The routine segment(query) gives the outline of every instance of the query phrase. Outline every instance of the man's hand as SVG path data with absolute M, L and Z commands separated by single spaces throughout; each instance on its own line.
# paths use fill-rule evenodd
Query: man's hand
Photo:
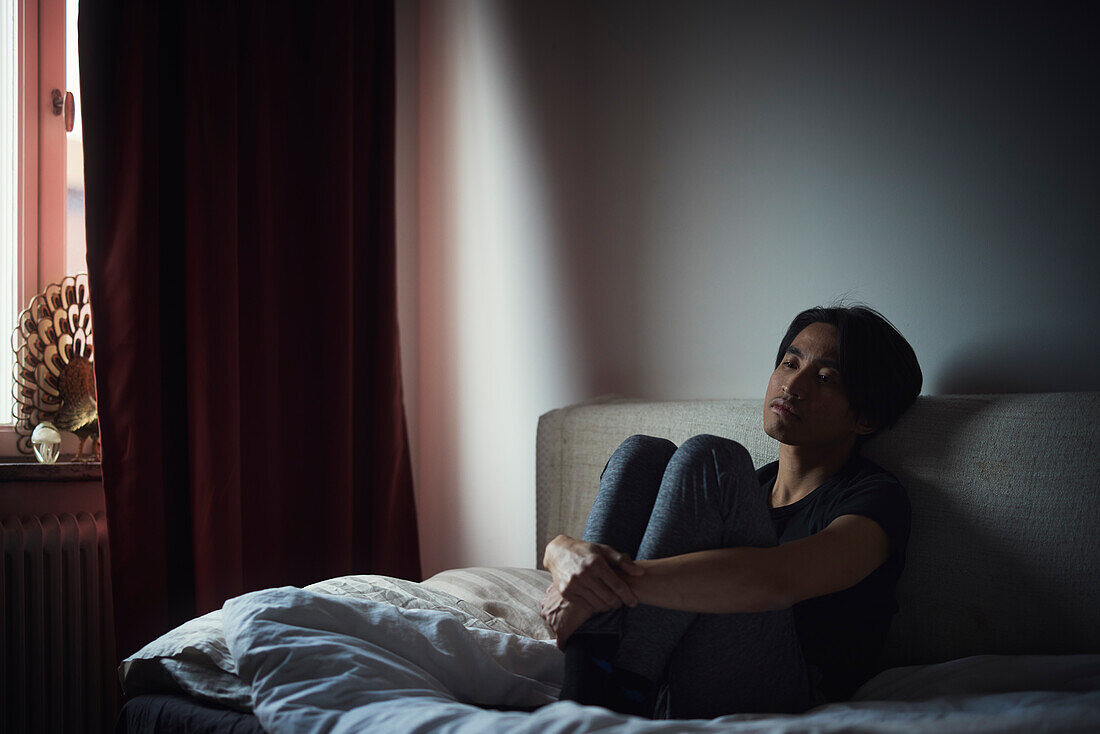
M 565 600 L 558 591 L 555 585 L 551 583 L 541 603 L 541 615 L 547 622 L 556 637 L 557 646 L 563 650 L 569 638 L 595 611 L 582 602 L 570 602 Z
M 633 606 L 638 603 L 637 597 L 619 573 L 636 576 L 642 575 L 643 569 L 634 563 L 627 554 L 621 553 L 606 545 L 587 542 L 560 535 L 549 543 L 544 554 L 544 565 L 552 573 L 554 587 L 565 601 L 583 603 L 593 611 L 607 611 L 623 605 Z

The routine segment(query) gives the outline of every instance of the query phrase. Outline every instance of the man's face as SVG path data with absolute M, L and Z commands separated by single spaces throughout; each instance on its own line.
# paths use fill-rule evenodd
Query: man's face
M 838 366 L 837 328 L 829 324 L 817 322 L 809 325 L 796 336 L 769 380 L 764 407 L 764 429 L 767 434 L 785 444 L 810 447 L 849 446 L 857 434 L 870 433 L 869 429 L 859 422 L 848 401 Z

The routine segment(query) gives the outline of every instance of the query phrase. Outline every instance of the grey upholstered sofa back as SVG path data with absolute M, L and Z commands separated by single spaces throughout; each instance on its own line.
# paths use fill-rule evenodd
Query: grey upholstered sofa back
M 893 429 L 869 441 L 863 453 L 893 473 L 907 486 L 913 510 L 913 528 L 906 569 L 897 592 L 901 610 L 895 618 L 883 663 L 888 666 L 934 662 L 978 654 L 1100 653 L 1100 476 L 1100 393 L 921 397 Z M 666 437 L 678 443 L 695 434 L 709 433 L 730 437 L 744 444 L 758 465 L 776 459 L 779 445 L 762 432 L 762 400 L 655 402 L 612 399 L 558 409 L 540 417 L 537 444 L 537 553 L 558 532 L 580 537 L 607 458 L 621 441 L 636 432 Z

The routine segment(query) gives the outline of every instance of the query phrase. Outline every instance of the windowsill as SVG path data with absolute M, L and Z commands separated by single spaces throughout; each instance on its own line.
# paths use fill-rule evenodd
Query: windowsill
M 101 479 L 100 462 L 79 462 L 71 461 L 79 449 L 79 442 L 76 436 L 68 432 L 62 432 L 59 460 L 54 465 L 39 464 L 33 455 L 19 452 L 17 442 L 19 438 L 14 425 L 8 424 L 0 424 L 0 482 L 19 481 L 97 481 Z M 86 442 L 84 448 L 86 455 L 91 449 L 90 442 Z
M 23 482 L 32 481 L 55 482 L 78 481 L 98 481 L 102 479 L 101 462 L 80 461 L 59 461 L 53 464 L 40 464 L 32 457 L 0 457 L 0 482 Z

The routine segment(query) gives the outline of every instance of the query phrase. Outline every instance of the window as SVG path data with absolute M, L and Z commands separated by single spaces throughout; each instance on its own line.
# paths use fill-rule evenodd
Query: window
M 19 9 L 16 2 L 5 1 L 0 12 L 0 112 L 3 116 L 4 124 L 0 126 L 0 325 L 15 324 L 20 293 L 17 272 L 19 261 L 18 243 L 19 225 L 19 127 L 16 123 L 20 107 L 19 42 Z M 0 424 L 11 422 L 10 396 L 12 389 L 13 354 L 0 343 Z
M 66 276 L 85 271 L 83 168 L 76 27 L 78 0 L 0 0 L 0 131 L 0 367 L 0 455 L 15 455 L 15 437 L 12 421 L 12 353 L 8 342 L 18 316 L 35 294 Z M 74 131 L 66 134 L 64 114 L 54 112 L 53 90 L 72 92 L 75 105 Z

